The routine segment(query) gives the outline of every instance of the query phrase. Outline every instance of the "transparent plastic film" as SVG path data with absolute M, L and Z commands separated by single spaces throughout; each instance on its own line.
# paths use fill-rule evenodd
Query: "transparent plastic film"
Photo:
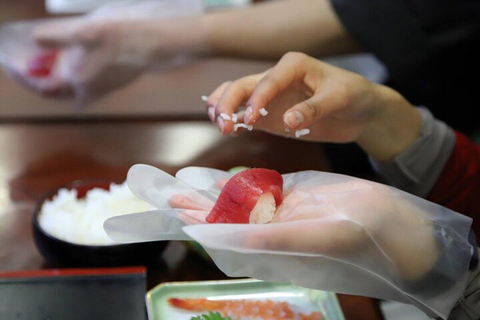
M 158 223 L 143 223 L 141 215 L 130 215 L 129 226 L 125 227 L 126 241 L 143 241 L 145 233 L 154 234 L 155 230 L 160 239 L 168 239 L 168 232 L 183 233 L 185 238 L 193 239 L 203 246 L 221 270 L 231 277 L 250 277 L 273 282 L 286 282 L 301 286 L 340 293 L 360 295 L 413 304 L 432 317 L 446 318 L 466 286 L 468 269 L 473 249 L 468 240 L 472 219 L 425 200 L 388 186 L 343 175 L 312 171 L 284 174 L 283 202 L 277 209 L 273 221 L 266 224 L 208 224 L 204 219 L 212 207 L 222 185 L 232 174 L 213 169 L 193 167 L 180 170 L 176 177 L 157 179 L 157 183 L 151 183 L 145 175 L 168 175 L 157 169 L 146 166 L 135 166 L 129 173 L 127 181 L 136 195 L 168 213 L 169 218 L 179 221 L 172 229 L 159 227 Z M 170 200 L 153 201 L 151 197 Z
M 161 71 L 184 63 L 189 58 L 179 49 L 163 52 L 158 59 L 152 59 L 155 49 L 152 45 L 162 39 L 155 28 L 158 21 L 198 15 L 204 11 L 202 0 L 146 0 L 142 1 L 127 1 L 105 5 L 87 14 L 68 18 L 57 18 L 15 22 L 0 26 L 0 66 L 7 75 L 45 96 L 65 98 L 74 97 L 80 107 L 89 102 L 127 84 L 141 75 L 144 71 L 151 70 Z

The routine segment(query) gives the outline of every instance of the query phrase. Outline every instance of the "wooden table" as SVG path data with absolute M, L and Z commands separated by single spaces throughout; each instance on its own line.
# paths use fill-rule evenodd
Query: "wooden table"
M 206 121 L 105 121 L 10 123 L 0 123 L 0 272 L 49 268 L 57 266 L 48 264 L 36 249 L 32 236 L 31 215 L 36 201 L 44 194 L 50 190 L 72 180 L 91 178 L 103 178 L 118 182 L 124 181 L 128 168 L 135 163 L 145 163 L 153 165 L 173 174 L 180 168 L 191 165 L 212 167 L 224 169 L 239 165 L 269 167 L 283 173 L 308 169 L 325 170 L 329 167 L 319 144 L 297 141 L 255 132 L 236 137 L 222 137 L 214 126 Z M 221 279 L 227 278 L 217 268 L 186 249 L 178 242 L 173 242 L 165 252 L 162 263 L 154 269 L 149 270 L 148 279 L 149 288 L 166 281 Z M 338 295 L 347 319 L 382 319 L 376 300 L 356 296 Z

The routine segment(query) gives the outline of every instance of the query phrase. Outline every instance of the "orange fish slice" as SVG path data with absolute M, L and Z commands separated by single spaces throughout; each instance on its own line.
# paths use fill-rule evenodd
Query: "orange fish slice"
M 171 298 L 167 301 L 171 306 L 182 309 L 196 312 L 209 311 L 215 311 L 220 313 L 224 316 L 237 317 L 249 317 L 254 319 L 271 320 L 287 319 L 290 320 L 322 320 L 322 316 L 320 312 L 313 312 L 307 315 L 301 313 L 297 313 L 292 310 L 287 302 L 275 302 L 271 300 L 260 301 L 248 300 L 209 300 L 201 298 L 182 299 L 176 298 Z

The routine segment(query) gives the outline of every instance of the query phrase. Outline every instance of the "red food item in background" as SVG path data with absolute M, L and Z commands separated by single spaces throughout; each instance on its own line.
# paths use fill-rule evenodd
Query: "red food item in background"
M 276 208 L 282 203 L 283 197 L 283 178 L 277 171 L 259 168 L 252 168 L 240 172 L 235 175 L 226 183 L 221 192 L 217 201 L 209 214 L 205 220 L 210 223 L 249 223 L 250 213 L 254 208 L 258 200 L 263 194 L 270 193 L 274 196 Z
M 256 319 L 273 320 L 285 319 L 312 320 L 322 320 L 323 318 L 321 312 L 313 312 L 309 314 L 305 314 L 293 311 L 288 303 L 269 300 L 262 301 L 254 300 L 209 300 L 202 298 L 189 298 L 185 299 L 177 298 L 169 298 L 168 302 L 171 306 L 185 310 L 198 312 L 207 311 L 213 311 L 221 313 L 223 316 L 244 317 L 252 317 Z
M 31 60 L 29 61 L 27 70 L 29 76 L 34 77 L 45 77 L 49 76 L 55 63 L 56 63 L 58 55 L 58 50 L 53 50 L 36 56 Z

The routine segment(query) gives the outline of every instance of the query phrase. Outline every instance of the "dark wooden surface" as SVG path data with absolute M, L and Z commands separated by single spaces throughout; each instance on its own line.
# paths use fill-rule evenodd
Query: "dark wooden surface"
M 52 268 L 37 251 L 32 236 L 31 217 L 35 203 L 48 191 L 70 181 L 89 178 L 104 178 L 119 182 L 124 181 L 128 168 L 135 163 L 147 163 L 158 167 L 173 174 L 180 168 L 191 165 L 204 166 L 226 169 L 239 165 L 273 168 L 283 173 L 307 169 L 326 170 L 328 165 L 318 144 L 297 141 L 255 132 L 236 137 L 222 137 L 213 125 L 205 121 L 186 121 L 180 122 L 156 121 L 103 121 L 98 122 L 39 123 L 14 123 L 0 124 L 0 272 Z M 185 248 L 180 242 L 173 242 L 165 252 L 159 265 L 148 270 L 148 284 L 149 288 L 166 281 L 209 280 L 227 278 L 216 267 Z M 339 299 L 347 319 L 381 319 L 376 301 L 368 298 L 339 295 Z

